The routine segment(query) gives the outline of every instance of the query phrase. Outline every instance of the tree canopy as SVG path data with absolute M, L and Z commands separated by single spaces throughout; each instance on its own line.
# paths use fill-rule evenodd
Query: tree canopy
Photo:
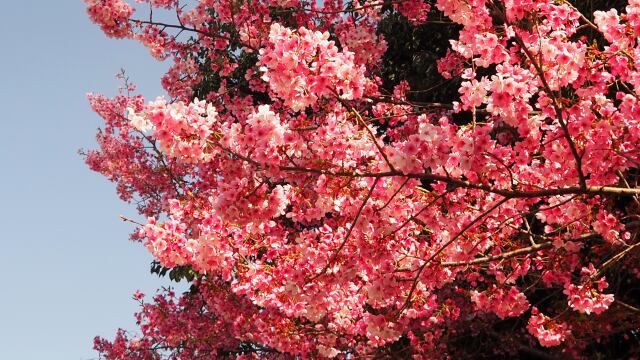
M 138 293 L 140 334 L 118 331 L 114 340 L 96 338 L 95 347 L 104 359 L 323 358 L 624 358 L 640 351 L 640 266 L 638 230 L 640 226 L 640 2 L 540 0 L 323 0 L 140 0 L 137 9 L 123 0 L 86 0 L 88 15 L 109 37 L 135 39 L 148 48 L 154 58 L 173 63 L 161 82 L 169 98 L 143 99 L 124 75 L 119 95 L 112 98 L 90 93 L 90 105 L 106 122 L 97 135 L 98 149 L 84 152 L 87 164 L 117 184 L 119 197 L 135 203 L 143 220 L 125 219 L 139 226 L 131 236 L 153 254 L 152 272 L 192 284 L 183 295 L 166 289 L 151 297 Z

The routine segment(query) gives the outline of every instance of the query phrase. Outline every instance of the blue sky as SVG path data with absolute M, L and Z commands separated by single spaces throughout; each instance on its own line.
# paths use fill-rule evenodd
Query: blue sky
M 138 308 L 130 296 L 137 288 L 149 294 L 170 281 L 149 275 L 150 256 L 143 247 L 127 240 L 133 226 L 118 220 L 119 213 L 137 219 L 135 209 L 117 199 L 114 185 L 87 168 L 76 151 L 94 146 L 94 135 L 101 121 L 89 108 L 85 94 L 90 91 L 114 95 L 119 84 L 114 75 L 123 67 L 140 92 L 149 98 L 162 94 L 160 78 L 167 66 L 152 59 L 144 47 L 129 41 L 108 39 L 88 20 L 82 0 L 47 1 L 22 0 L 4 2 L 0 17 L 0 108 L 0 245 L 0 359 L 90 359 L 98 357 L 91 349 L 93 336 L 98 335 L 112 337 L 118 327 L 135 329 L 132 313 Z

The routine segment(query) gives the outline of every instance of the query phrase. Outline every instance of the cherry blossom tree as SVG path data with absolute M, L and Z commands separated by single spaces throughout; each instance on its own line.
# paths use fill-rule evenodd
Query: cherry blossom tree
M 152 271 L 191 282 L 191 290 L 179 295 L 168 289 L 149 298 L 137 292 L 139 334 L 118 331 L 114 340 L 96 338 L 95 347 L 104 359 L 177 359 L 301 357 L 480 358 L 516 356 L 536 358 L 626 357 L 640 350 L 640 278 L 638 229 L 640 225 L 640 1 L 571 2 L 563 0 L 324 0 L 138 0 L 137 8 L 123 0 L 85 0 L 89 16 L 109 37 L 138 40 L 157 58 L 173 63 L 161 81 L 169 97 L 145 100 L 127 80 L 115 98 L 89 94 L 90 105 L 106 122 L 97 137 L 98 149 L 84 152 L 88 166 L 116 183 L 120 198 L 136 203 L 141 217 L 131 238 L 144 244 L 156 259 Z M 172 23 L 156 19 L 159 13 L 176 19 Z

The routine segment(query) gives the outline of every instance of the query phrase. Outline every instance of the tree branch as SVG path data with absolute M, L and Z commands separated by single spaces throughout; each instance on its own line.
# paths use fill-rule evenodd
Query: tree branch
M 405 302 L 398 312 L 398 316 L 406 309 L 411 301 L 412 295 L 416 288 L 419 281 L 419 277 L 426 266 L 441 253 L 451 244 L 465 232 L 476 224 L 486 216 L 494 210 L 509 200 L 509 198 L 503 198 L 481 214 L 468 224 L 465 226 L 454 236 L 443 245 L 433 254 L 418 268 L 417 273 L 413 281 L 412 285 L 408 294 Z
M 329 260 L 325 266 L 320 272 L 308 279 L 309 282 L 314 280 L 319 277 L 323 275 L 331 265 L 337 258 L 339 254 L 346 244 L 351 234 L 357 223 L 362 212 L 373 192 L 380 178 L 376 178 L 361 204 L 356 215 L 347 232 L 345 235 L 344 239 L 333 255 Z
M 469 261 L 447 262 L 442 262 L 441 265 L 447 267 L 452 267 L 474 265 L 486 263 L 497 260 L 509 259 L 517 256 L 536 252 L 545 249 L 549 248 L 553 246 L 553 242 L 549 241 L 549 242 L 542 243 L 519 249 L 495 255 L 488 256 L 474 259 Z

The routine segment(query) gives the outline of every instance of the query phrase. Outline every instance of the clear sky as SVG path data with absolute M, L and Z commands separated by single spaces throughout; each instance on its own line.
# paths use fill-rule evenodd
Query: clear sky
M 130 296 L 137 288 L 151 295 L 159 286 L 170 284 L 168 280 L 159 279 L 149 273 L 150 256 L 142 246 L 127 240 L 133 226 L 118 220 L 119 213 L 136 218 L 135 210 L 118 199 L 113 185 L 100 175 L 90 171 L 77 153 L 78 149 L 94 147 L 94 135 L 101 121 L 89 108 L 85 93 L 91 91 L 114 95 L 119 84 L 113 77 L 123 66 L 142 94 L 150 98 L 162 94 L 160 78 L 167 66 L 152 59 L 141 45 L 128 41 L 108 39 L 88 20 L 82 0 L 4 0 L 0 17 L 0 178 L 0 359 L 37 359 L 58 360 L 93 359 L 98 355 L 91 350 L 94 335 L 113 337 L 117 328 L 135 329 L 132 313 L 138 308 Z

